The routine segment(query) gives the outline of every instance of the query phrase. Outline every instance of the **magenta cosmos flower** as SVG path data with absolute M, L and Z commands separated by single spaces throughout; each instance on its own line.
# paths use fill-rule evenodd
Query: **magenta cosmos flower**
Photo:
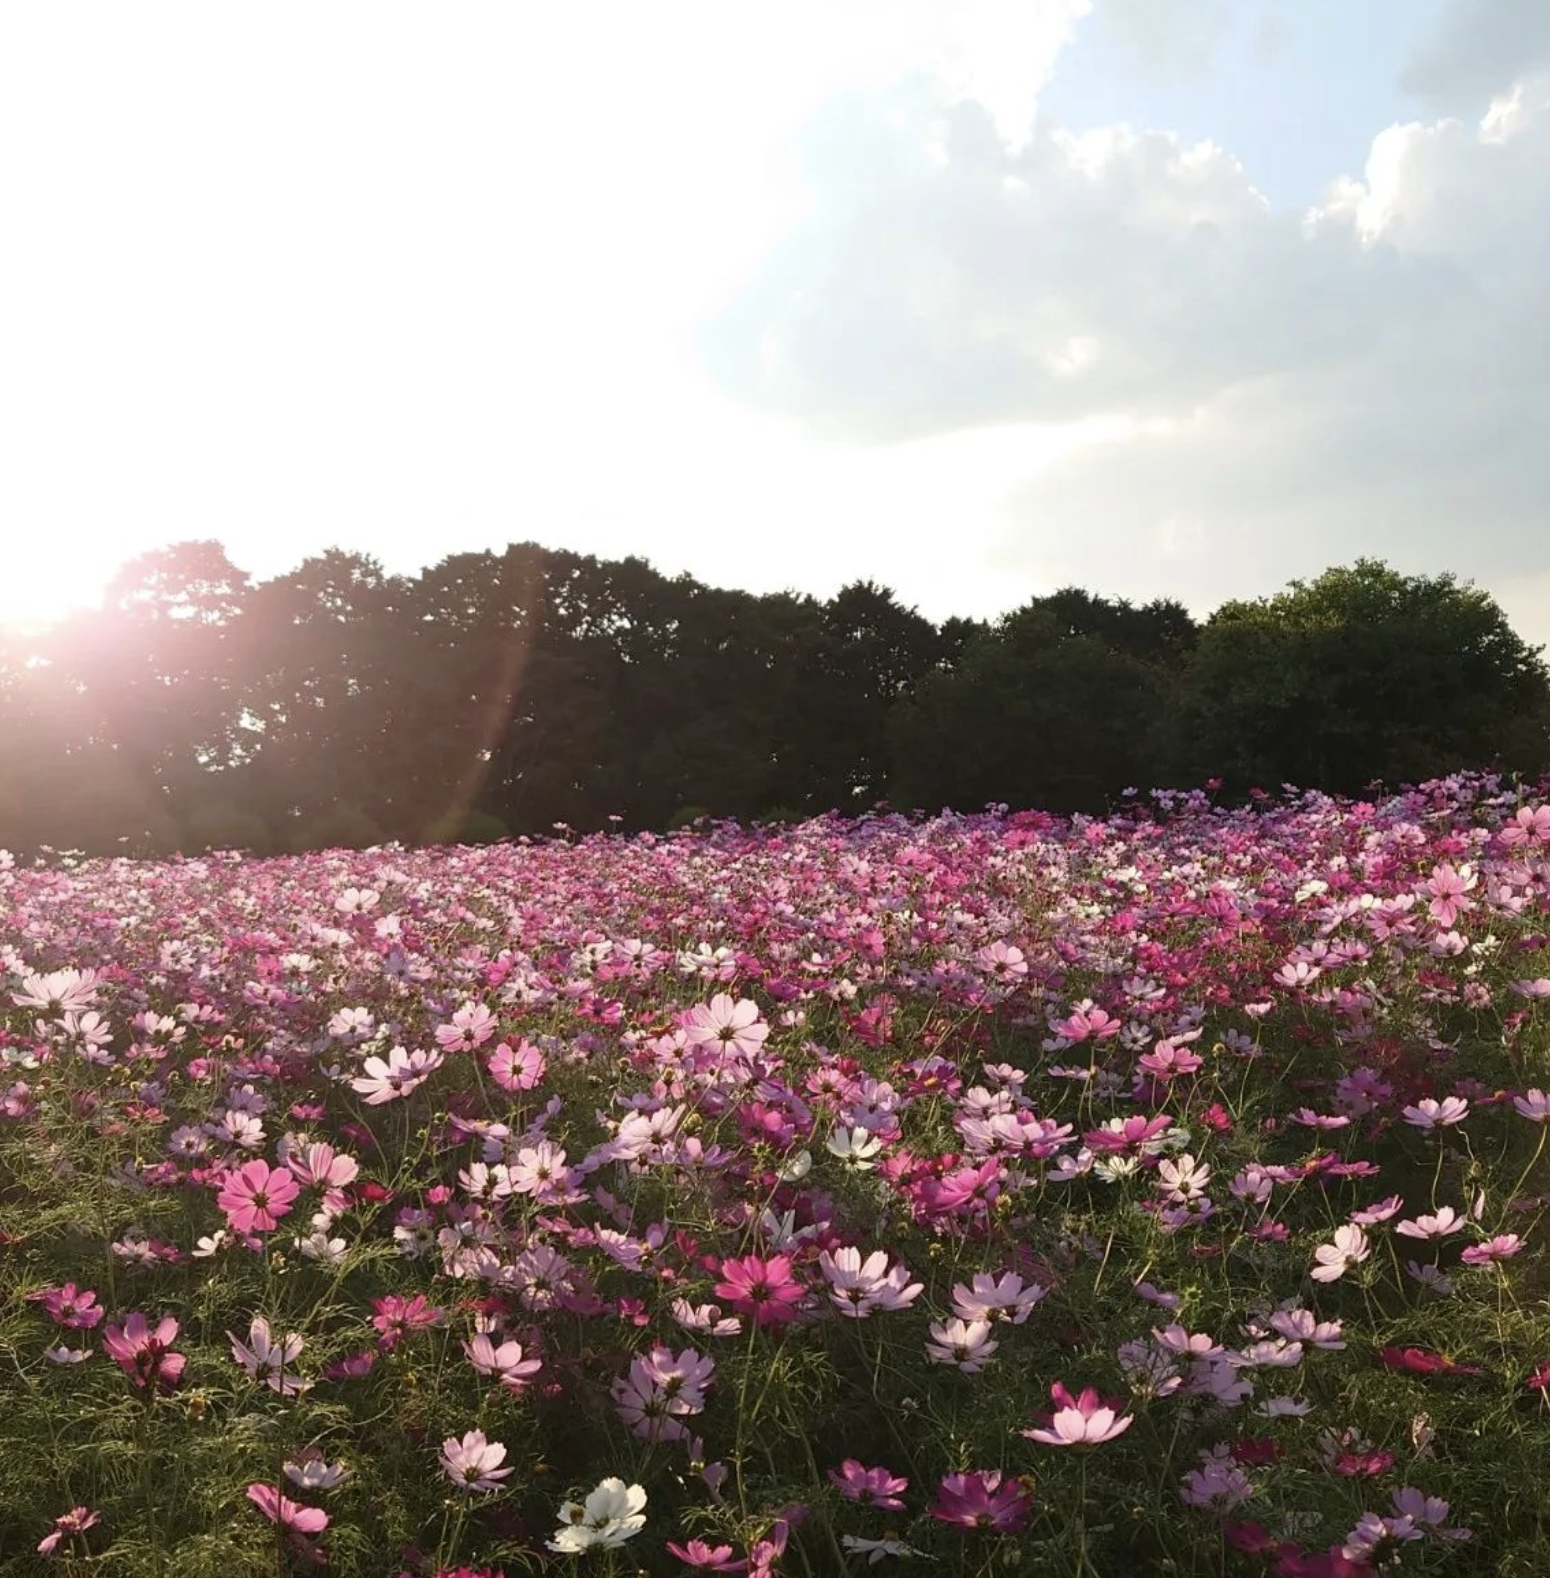
M 57 1324 L 72 1329 L 86 1329 L 95 1327 L 102 1320 L 104 1313 L 93 1290 L 80 1290 L 72 1281 L 59 1288 L 51 1287 L 26 1295 L 29 1301 L 38 1302 Z
M 242 1234 L 272 1231 L 280 1219 L 289 1214 L 300 1191 L 297 1181 L 288 1169 L 274 1169 L 262 1158 L 252 1160 L 225 1175 L 216 1202 L 225 1214 L 232 1229 Z
M 129 1315 L 122 1326 L 107 1325 L 104 1335 L 104 1345 L 110 1355 L 138 1389 L 153 1383 L 163 1392 L 171 1392 L 177 1384 L 186 1364 L 186 1356 L 169 1351 L 170 1345 L 177 1337 L 179 1326 L 174 1317 L 165 1317 L 152 1329 L 143 1313 L 136 1312 Z
M 1024 1437 L 1047 1445 L 1084 1449 L 1111 1441 L 1126 1431 L 1134 1420 L 1132 1415 L 1117 1415 L 1117 1407 L 1101 1398 L 1094 1387 L 1084 1388 L 1078 1397 L 1073 1397 L 1062 1382 L 1051 1386 L 1051 1398 L 1058 1405 L 1045 1428 L 1026 1429 L 1020 1432 Z
M 934 1500 L 928 1511 L 933 1519 L 967 1528 L 1015 1533 L 1026 1525 L 1032 1506 L 1032 1498 L 1016 1480 L 1003 1483 L 1002 1471 L 996 1471 L 947 1474 L 941 1481 Z
M 804 1295 L 802 1285 L 793 1278 L 793 1262 L 789 1256 L 775 1255 L 764 1259 L 754 1254 L 738 1259 L 724 1259 L 720 1268 L 720 1280 L 715 1285 L 716 1294 L 742 1313 L 753 1315 L 758 1325 L 765 1326 L 790 1322 L 796 1318 L 797 1308 Z

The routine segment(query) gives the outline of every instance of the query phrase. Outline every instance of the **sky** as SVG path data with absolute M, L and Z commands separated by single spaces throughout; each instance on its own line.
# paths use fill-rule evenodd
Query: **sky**
M 258 580 L 338 545 L 408 573 L 452 553 L 533 541 L 752 590 L 832 591 L 870 576 L 930 617 L 994 616 L 1065 584 L 1135 600 L 1175 597 L 1198 615 L 1367 555 L 1414 574 L 1451 572 L 1488 590 L 1531 643 L 1550 640 L 1550 7 L 1514 0 L 838 0 L 407 4 L 273 0 L 263 7 L 63 1 L 0 11 L 0 619 L 34 621 L 95 602 L 119 565 L 152 547 L 213 536 Z

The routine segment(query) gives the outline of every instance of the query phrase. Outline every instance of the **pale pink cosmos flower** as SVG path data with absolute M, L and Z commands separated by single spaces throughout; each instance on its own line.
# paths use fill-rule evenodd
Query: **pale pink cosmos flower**
M 1550 976 L 1532 979 L 1516 980 L 1510 984 L 1513 990 L 1523 996 L 1533 999 L 1550 998 Z
M 483 1492 L 500 1488 L 500 1482 L 513 1471 L 511 1467 L 501 1467 L 507 1450 L 503 1443 L 487 1441 L 482 1431 L 476 1429 L 465 1433 L 461 1440 L 449 1436 L 442 1444 L 441 1462 L 448 1477 L 457 1488 L 470 1492 Z
M 478 1333 L 464 1346 L 464 1351 L 475 1370 L 482 1374 L 497 1378 L 502 1386 L 515 1393 L 522 1391 L 526 1385 L 542 1368 L 541 1360 L 524 1357 L 524 1350 L 518 1342 L 509 1340 L 496 1343 L 488 1334 Z
M 1348 1220 L 1360 1227 L 1372 1227 L 1389 1220 L 1396 1215 L 1403 1205 L 1402 1196 L 1392 1195 L 1370 1206 L 1352 1211 Z
M 1319 1245 L 1315 1252 L 1315 1266 L 1310 1272 L 1311 1279 L 1323 1282 L 1332 1282 L 1370 1256 L 1369 1241 L 1361 1228 L 1353 1225 L 1343 1225 L 1335 1230 L 1332 1244 Z
M 305 1186 L 319 1186 L 331 1192 L 340 1191 L 359 1177 L 359 1165 L 351 1156 L 337 1152 L 332 1145 L 324 1143 L 310 1143 L 303 1146 L 285 1148 L 284 1158 L 286 1165 L 299 1183 Z M 345 1198 L 340 1194 L 340 1207 Z
M 299 1192 L 299 1186 L 289 1170 L 270 1167 L 267 1161 L 257 1157 L 224 1176 L 216 1201 L 225 1214 L 232 1229 L 241 1234 L 272 1231 L 284 1216 L 288 1215 Z
M 1277 1311 L 1270 1316 L 1270 1324 L 1273 1329 L 1288 1339 L 1326 1350 L 1335 1351 L 1343 1350 L 1346 1346 L 1343 1336 L 1343 1323 L 1337 1320 L 1320 1321 L 1313 1312 L 1301 1307 Z
M 1026 1321 L 1034 1308 L 1047 1294 L 1048 1290 L 1036 1283 L 1026 1283 L 1016 1272 L 1008 1272 L 998 1277 L 982 1273 L 974 1275 L 969 1285 L 955 1284 L 952 1290 L 952 1313 L 963 1321 L 997 1321 L 1020 1325 Z
M 309 1491 L 332 1489 L 345 1482 L 350 1476 L 350 1471 L 343 1463 L 329 1464 L 316 1448 L 307 1448 L 294 1460 L 287 1460 L 282 1466 L 285 1477 L 298 1486 Z
M 1444 862 L 1435 867 L 1430 877 L 1422 886 L 1422 890 L 1431 895 L 1428 910 L 1432 918 L 1442 927 L 1452 927 L 1460 913 L 1472 907 L 1473 902 L 1464 896 L 1478 885 L 1478 876 L 1468 864 L 1456 868 Z
M 714 1304 L 693 1305 L 679 1296 L 671 1301 L 670 1311 L 675 1321 L 684 1328 L 699 1334 L 720 1337 L 736 1336 L 742 1332 L 742 1322 L 738 1316 L 725 1316 L 719 1306 Z
M 1417 1103 L 1403 1108 L 1402 1115 L 1408 1124 L 1424 1131 L 1455 1125 L 1463 1120 L 1469 1112 L 1469 1104 L 1463 1097 L 1449 1096 L 1439 1101 L 1432 1098 L 1424 1098 Z
M 98 973 L 94 970 L 65 969 L 43 974 L 24 970 L 20 991 L 12 993 L 12 1000 L 17 1006 L 55 1013 L 80 1012 L 91 1007 L 95 1001 L 98 988 Z
M 863 1259 L 859 1248 L 845 1246 L 833 1252 L 823 1251 L 819 1257 L 819 1265 L 831 1288 L 831 1298 L 842 1314 L 858 1319 L 866 1317 L 875 1310 L 895 1310 L 907 1308 L 923 1290 L 923 1284 L 910 1282 L 910 1271 L 900 1263 L 890 1266 L 887 1251 L 877 1250 Z
M 1064 1384 L 1056 1382 L 1049 1395 L 1058 1406 L 1044 1427 L 1023 1430 L 1019 1432 L 1025 1438 L 1053 1446 L 1080 1449 L 1087 1449 L 1114 1439 L 1125 1432 L 1133 1422 L 1133 1415 L 1119 1415 L 1115 1406 L 1101 1399 L 1095 1387 L 1085 1388 L 1074 1398 Z
M 1531 1088 L 1524 1095 L 1513 1097 L 1514 1107 L 1520 1115 L 1532 1122 L 1539 1123 L 1550 1123 L 1550 1095 L 1538 1088 Z
M 973 1374 L 981 1370 L 999 1345 L 991 1336 L 992 1327 L 989 1321 L 965 1321 L 956 1318 L 943 1322 L 932 1322 L 929 1327 L 931 1341 L 926 1344 L 927 1357 L 933 1362 L 954 1365 L 965 1373 Z
M 363 1074 L 350 1080 L 351 1087 L 364 1098 L 366 1105 L 380 1105 L 401 1097 L 406 1097 L 421 1085 L 444 1061 L 442 1053 L 417 1050 L 411 1052 L 402 1046 L 393 1046 L 385 1059 L 379 1056 L 368 1057 L 363 1064 Z
M 1414 1219 L 1403 1220 L 1396 1225 L 1395 1231 L 1397 1235 L 1418 1239 L 1430 1239 L 1447 1237 L 1462 1231 L 1467 1225 L 1467 1218 L 1450 1206 L 1444 1206 L 1434 1215 L 1422 1215 Z
M 1408 1516 L 1384 1517 L 1370 1512 L 1362 1515 L 1354 1529 L 1349 1533 L 1341 1547 L 1341 1553 L 1348 1561 L 1370 1563 L 1376 1560 L 1392 1560 L 1401 1545 L 1422 1539 L 1422 1533 Z
M 681 1022 L 690 1045 L 714 1045 L 731 1054 L 748 1057 L 758 1053 L 769 1034 L 769 1026 L 761 1020 L 758 1005 L 749 999 L 734 1001 L 727 993 L 716 993 L 708 1005 L 700 1005 L 690 1010 Z
M 297 1396 L 309 1389 L 313 1383 L 285 1371 L 294 1363 L 305 1343 L 300 1334 L 288 1333 L 279 1341 L 274 1340 L 267 1318 L 255 1314 L 250 1323 L 249 1343 L 245 1344 L 232 1333 L 227 1332 L 234 1360 L 242 1366 L 251 1379 L 262 1381 L 282 1396 Z

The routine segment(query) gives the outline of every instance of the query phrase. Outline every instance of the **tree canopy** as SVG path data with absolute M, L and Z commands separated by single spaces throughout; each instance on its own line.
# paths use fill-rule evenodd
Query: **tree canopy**
M 1345 792 L 1492 765 L 1532 774 L 1550 761 L 1550 675 L 1488 595 L 1447 575 L 1420 578 L 1365 559 L 1256 601 L 1228 602 L 1201 625 L 1177 601 L 1137 605 L 1068 586 L 989 623 L 956 617 L 935 625 L 875 580 L 853 582 L 825 600 L 789 591 L 761 596 L 661 574 L 639 557 L 613 562 L 529 543 L 447 557 L 413 576 L 392 575 L 367 556 L 330 548 L 276 579 L 255 583 L 214 541 L 180 543 L 133 561 L 115 578 L 102 606 L 39 634 L 0 633 L 0 847 L 140 854 L 239 846 L 259 853 L 337 843 L 475 841 L 554 828 L 666 828 L 699 814 L 746 819 L 864 811 L 884 798 L 901 807 L 978 809 L 991 802 L 1063 812 L 1107 810 L 1124 789 L 1223 779 L 1225 794 L 1287 782 Z

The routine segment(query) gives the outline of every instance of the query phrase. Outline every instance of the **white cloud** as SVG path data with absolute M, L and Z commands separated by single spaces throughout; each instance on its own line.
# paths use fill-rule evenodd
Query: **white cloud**
M 1106 35 L 1114 40 L 1134 63 L 1156 75 L 1186 79 L 1207 75 L 1231 23 L 1229 0 L 1095 0 L 1094 17 Z M 1274 22 L 1269 13 L 1258 21 L 1262 33 Z
M 1431 105 L 1450 110 L 1467 109 L 1509 89 L 1514 82 L 1550 63 L 1550 8 L 1536 0 L 1449 0 L 1433 31 L 1416 46 L 1400 80 L 1405 89 Z
M 1364 177 L 1336 183 L 1321 209 L 1300 219 L 1270 211 L 1230 155 L 1209 145 L 1186 149 L 1165 134 L 1110 128 L 1076 139 L 1050 127 L 1014 153 L 971 106 L 944 107 L 925 93 L 850 101 L 824 125 L 805 224 L 782 243 L 716 326 L 707 353 L 730 388 L 829 437 L 876 444 L 1004 422 L 1055 425 L 1102 416 L 1132 421 L 1112 443 L 1084 446 L 1014 486 L 1000 558 L 1047 585 L 1073 581 L 1129 596 L 1179 595 L 1200 610 L 1370 552 L 1413 570 L 1454 569 L 1510 596 L 1523 577 L 1550 570 L 1544 504 L 1550 485 L 1550 81 L 1539 79 L 1476 120 L 1391 127 L 1376 138 Z M 923 157 L 929 133 L 945 127 L 946 167 Z M 755 341 L 778 354 L 761 362 L 747 353 Z M 1550 613 L 1540 613 L 1534 637 L 1550 637 Z

